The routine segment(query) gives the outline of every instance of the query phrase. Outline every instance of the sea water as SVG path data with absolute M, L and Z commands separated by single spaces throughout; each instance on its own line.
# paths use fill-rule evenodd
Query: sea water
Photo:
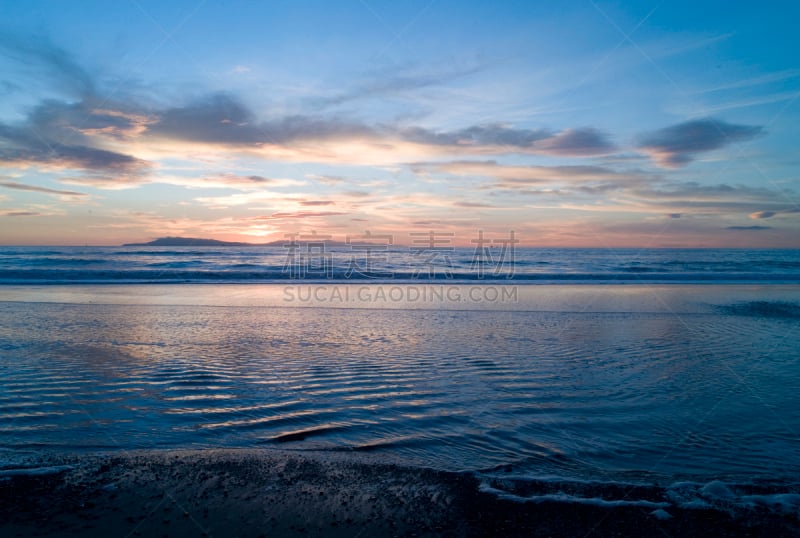
M 513 497 L 540 498 L 564 494 L 564 484 L 662 484 L 685 503 L 699 502 L 738 484 L 755 488 L 757 502 L 786 502 L 800 484 L 800 294 L 795 251 L 681 251 L 686 257 L 661 251 L 630 252 L 626 260 L 600 251 L 586 255 L 542 254 L 561 270 L 523 269 L 507 280 L 474 281 L 467 278 L 466 260 L 460 278 L 392 279 L 294 279 L 284 276 L 268 282 L 232 283 L 233 278 L 212 276 L 213 283 L 148 284 L 136 277 L 152 259 L 202 260 L 228 275 L 248 251 L 149 251 L 139 248 L 138 254 L 114 254 L 102 249 L 4 249 L 6 285 L 0 286 L 0 447 L 9 459 L 14 453 L 213 447 L 271 448 L 354 453 L 403 464 L 477 473 L 488 480 L 484 489 Z M 587 284 L 566 284 L 556 275 L 579 274 Z M 532 492 L 519 485 L 525 483 L 560 484 Z M 550 282 L 522 277 L 546 273 Z M 621 280 L 622 267 L 639 267 Z M 281 274 L 277 253 L 272 273 Z M 172 274 L 154 279 L 175 282 Z

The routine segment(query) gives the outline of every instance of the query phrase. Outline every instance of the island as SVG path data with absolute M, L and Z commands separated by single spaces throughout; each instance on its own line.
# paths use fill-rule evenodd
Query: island
M 124 247 L 263 247 L 278 246 L 282 247 L 292 244 L 292 240 L 288 239 L 280 240 L 264 243 L 234 242 L 203 238 L 177 237 L 168 236 L 156 239 L 148 242 L 136 243 L 128 243 L 121 245 Z M 327 239 L 314 240 L 304 239 L 297 239 L 294 244 L 323 244 L 326 246 L 347 246 L 353 244 L 340 241 L 336 241 Z M 363 244 L 361 241 L 356 244 Z

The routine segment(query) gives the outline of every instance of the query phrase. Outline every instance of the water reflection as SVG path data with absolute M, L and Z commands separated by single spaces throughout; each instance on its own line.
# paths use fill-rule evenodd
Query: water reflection
M 7 303 L 0 313 L 1 362 L 0 427 L 6 448 L 35 444 L 61 447 L 281 446 L 304 449 L 384 451 L 409 462 L 451 469 L 488 468 L 509 463 L 561 467 L 565 462 L 609 473 L 632 469 L 686 472 L 798 474 L 800 466 L 795 432 L 799 430 L 800 337 L 789 320 L 726 315 L 718 312 L 551 312 L 516 310 L 345 309 L 137 304 L 77 304 Z

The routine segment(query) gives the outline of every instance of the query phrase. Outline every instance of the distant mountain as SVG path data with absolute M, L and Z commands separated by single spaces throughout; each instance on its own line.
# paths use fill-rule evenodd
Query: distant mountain
M 279 240 L 266 243 L 256 243 L 234 242 L 200 238 L 174 237 L 162 237 L 149 242 L 124 244 L 125 247 L 140 247 L 144 246 L 165 247 L 178 247 L 182 246 L 197 247 L 225 247 L 229 246 L 233 247 L 262 246 L 285 246 L 290 244 L 291 240 Z M 340 241 L 325 240 L 319 241 L 311 241 L 300 239 L 296 244 L 323 243 L 327 246 L 345 246 L 348 244 Z
M 250 246 L 253 244 L 240 242 L 232 242 L 209 239 L 180 237 L 162 237 L 149 242 L 141 243 L 130 243 L 122 245 L 125 246 L 206 246 Z

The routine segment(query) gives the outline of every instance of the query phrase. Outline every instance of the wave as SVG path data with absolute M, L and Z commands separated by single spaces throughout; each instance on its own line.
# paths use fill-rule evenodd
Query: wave
M 303 277 L 291 275 L 280 268 L 270 267 L 254 270 L 258 266 L 251 264 L 236 264 L 223 269 L 189 270 L 193 267 L 209 264 L 202 261 L 186 261 L 148 264 L 149 269 L 111 270 L 92 270 L 87 268 L 17 269 L 0 269 L 0 284 L 53 283 L 63 284 L 78 283 L 168 283 L 191 282 L 203 283 L 226 282 L 335 282 L 410 283 L 436 281 L 442 283 L 450 282 L 459 283 L 467 282 L 479 284 L 484 282 L 501 283 L 548 283 L 571 282 L 635 283 L 684 282 L 800 283 L 800 273 L 648 273 L 640 276 L 641 271 L 622 273 L 528 273 L 510 275 L 480 274 L 473 272 L 457 272 L 426 274 L 419 274 L 415 271 L 395 271 L 389 276 L 382 274 L 351 273 L 344 269 L 334 269 L 327 273 L 313 273 Z M 732 307 L 731 313 L 744 313 L 739 307 Z
M 778 483 L 766 484 L 744 483 L 731 483 L 720 480 L 711 480 L 707 482 L 681 481 L 665 485 L 609 481 L 574 480 L 558 477 L 534 478 L 501 478 L 477 475 L 480 481 L 480 491 L 503 499 L 521 503 L 557 503 L 590 505 L 606 508 L 626 506 L 648 508 L 660 511 L 668 510 L 672 508 L 694 510 L 719 510 L 734 514 L 759 510 L 765 510 L 776 514 L 795 515 L 800 508 L 799 483 Z M 653 513 L 656 517 L 670 518 L 669 512 Z
M 363 253 L 340 247 L 320 252 L 298 252 L 294 258 L 284 247 L 215 248 L 135 248 L 69 247 L 41 250 L 29 247 L 6 247 L 0 251 L 0 284 L 53 283 L 221 282 L 356 281 L 383 283 L 395 281 L 416 282 L 424 281 L 545 283 L 582 282 L 656 283 L 661 282 L 709 282 L 800 283 L 800 251 L 776 250 L 772 251 L 684 250 L 518 249 L 513 258 L 486 258 L 486 264 L 480 265 L 473 249 L 457 248 L 443 256 L 422 256 L 414 250 L 397 248 L 375 254 L 368 267 Z
M 170 268 L 182 268 L 198 266 L 206 265 L 209 263 L 202 260 L 188 260 L 184 261 L 170 261 L 162 262 L 150 263 L 146 265 L 147 267 Z
M 36 257 L 26 258 L 21 258 L 20 257 L 1 260 L 6 264 L 18 264 L 24 267 L 27 266 L 79 266 L 105 264 L 109 261 L 101 258 L 84 258 L 66 257 L 60 258 L 48 257 L 40 258 Z
M 727 305 L 722 305 L 717 307 L 719 311 L 731 315 L 761 317 L 785 319 L 800 319 L 800 304 L 786 301 L 752 301 L 748 302 L 740 302 Z
M 160 250 L 154 249 L 152 250 L 119 250 L 110 252 L 110 254 L 117 256 L 176 256 L 180 257 L 189 256 L 229 256 L 233 253 L 241 256 L 249 254 L 256 254 L 256 252 L 252 253 L 245 251 L 236 250 L 232 251 L 220 251 L 210 250 L 206 251 L 198 250 Z M 257 254 L 261 254 L 259 251 Z

